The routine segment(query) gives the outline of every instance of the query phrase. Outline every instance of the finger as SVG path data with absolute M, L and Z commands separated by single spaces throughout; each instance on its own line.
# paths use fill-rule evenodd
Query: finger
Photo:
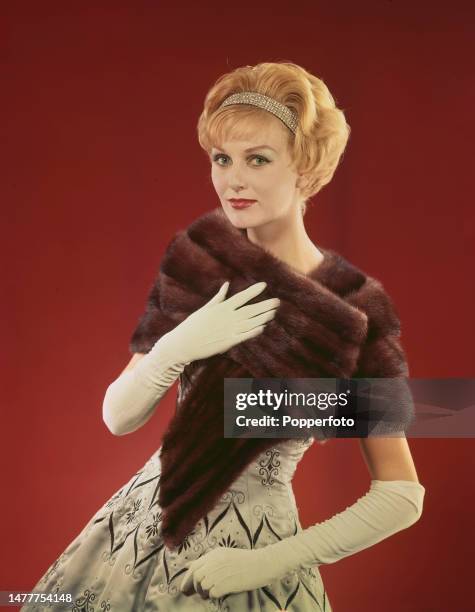
M 203 560 L 199 567 L 196 564 L 193 573 L 193 586 L 196 592 L 203 598 L 203 591 L 201 587 L 201 582 L 205 577 L 205 573 L 204 562 Z M 203 559 L 205 555 L 200 558 Z M 194 562 L 197 563 L 198 560 Z
M 209 574 L 210 568 L 202 567 L 194 571 L 195 585 L 196 590 L 204 600 L 209 598 L 209 589 L 213 586 L 215 581 Z
M 203 556 L 191 562 L 189 567 L 185 574 L 181 583 L 180 588 L 186 595 L 190 595 L 196 592 L 194 584 L 195 573 L 202 567 L 205 561 Z
M 214 586 L 214 581 L 208 577 L 206 577 L 200 580 L 199 580 L 197 585 L 198 587 L 198 591 L 197 591 L 203 599 L 209 599 L 209 594 L 210 588 Z
M 209 590 L 209 597 L 212 598 L 217 598 L 222 597 L 223 594 L 219 588 L 220 587 L 214 586 Z
M 225 283 L 221 286 L 219 290 L 205 305 L 205 306 L 209 306 L 213 304 L 218 303 L 224 300 L 228 289 L 229 287 L 229 281 L 225 281 Z
M 262 325 L 273 319 L 276 311 L 269 311 L 257 316 L 244 320 L 237 324 L 237 329 L 238 333 L 243 333 Z
M 201 588 L 209 593 L 210 589 L 214 586 L 215 581 L 211 578 L 209 577 L 205 577 L 200 583 Z
M 239 343 L 255 337 L 259 335 L 264 331 L 265 327 L 264 325 L 261 325 L 249 331 L 239 334 L 238 333 Z
M 243 306 L 236 311 L 240 314 L 247 318 L 255 316 L 267 311 L 274 309 L 276 309 L 280 306 L 281 302 L 278 298 L 270 298 L 257 303 Z
M 195 591 L 193 585 L 193 571 L 191 566 L 185 574 L 180 586 L 180 590 L 187 596 L 192 595 Z
M 196 594 L 194 587 L 192 582 L 191 585 L 186 588 L 187 589 L 182 590 L 183 594 L 188 597 L 192 596 L 192 595 Z
M 209 594 L 207 589 L 204 589 L 201 584 L 202 583 L 197 583 L 197 587 L 196 591 L 200 596 L 203 599 L 207 599 L 209 598 Z
M 200 585 L 200 582 L 197 576 L 196 577 L 196 573 L 194 573 L 193 576 L 193 586 L 195 591 L 201 595 L 202 593 Z
M 237 293 L 225 301 L 234 308 L 237 308 L 256 296 L 260 293 L 266 288 L 267 284 L 264 282 L 260 282 L 252 285 L 242 291 Z

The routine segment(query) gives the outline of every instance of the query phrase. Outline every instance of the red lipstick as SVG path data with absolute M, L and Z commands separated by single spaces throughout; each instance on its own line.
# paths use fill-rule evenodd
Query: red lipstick
M 244 199 L 236 199 L 232 198 L 234 199 L 229 199 L 229 201 L 234 209 L 242 209 L 250 207 L 252 204 L 256 202 L 256 200 Z

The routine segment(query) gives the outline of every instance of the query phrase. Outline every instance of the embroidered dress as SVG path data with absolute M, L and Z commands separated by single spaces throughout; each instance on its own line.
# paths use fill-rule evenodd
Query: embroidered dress
M 186 597 L 179 589 L 183 576 L 191 561 L 217 546 L 252 549 L 262 547 L 294 534 L 302 528 L 291 483 L 298 463 L 315 439 L 307 438 L 279 442 L 259 455 L 232 484 L 209 513 L 201 519 L 180 546 L 171 551 L 164 545 L 160 534 L 161 512 L 157 499 L 160 482 L 159 448 L 139 471 L 103 505 L 61 555 L 51 566 L 32 590 L 49 593 L 72 593 L 72 602 L 31 604 L 23 605 L 22 611 L 44 610 L 84 612 L 102 611 L 121 612 L 137 611 L 230 612 L 288 610 L 292 612 L 332 611 L 318 568 L 311 569 L 301 568 L 259 589 L 226 595 L 218 599 L 202 599 L 197 593 Z
M 226 279 L 230 280 L 229 295 L 233 296 L 258 281 L 267 281 L 267 287 L 257 301 L 276 296 L 282 301 L 274 319 L 268 322 L 262 334 L 230 348 L 225 354 L 191 362 L 180 377 L 177 411 L 163 437 L 162 444 L 143 467 L 92 518 L 35 587 L 37 591 L 73 595 L 72 603 L 50 606 L 56 610 L 93 611 L 227 611 L 232 612 L 289 610 L 293 612 L 332 611 L 318 569 L 299 568 L 261 588 L 204 600 L 197 594 L 188 597 L 178 590 L 191 561 L 219 546 L 256 549 L 293 535 L 301 528 L 291 483 L 297 464 L 314 439 L 227 439 L 223 445 L 223 382 L 224 378 L 406 377 L 409 369 L 400 340 L 400 323 L 392 301 L 380 282 L 361 271 L 333 250 L 322 249 L 325 260 L 307 275 L 302 275 L 245 237 L 245 231 L 231 225 L 220 207 L 195 220 L 186 231 L 180 231 L 169 245 L 147 300 L 147 305 L 129 344 L 132 353 L 147 353 L 157 341 L 213 296 Z M 413 416 L 404 393 L 396 399 L 398 432 Z M 23 606 L 23 611 L 49 609 L 47 604 Z

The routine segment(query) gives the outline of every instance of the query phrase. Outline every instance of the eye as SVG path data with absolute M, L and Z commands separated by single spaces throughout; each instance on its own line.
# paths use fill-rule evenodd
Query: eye
M 261 155 L 252 155 L 247 159 L 255 159 L 259 161 L 261 163 L 254 164 L 258 166 L 264 165 L 270 161 L 265 157 Z M 217 163 L 218 163 L 218 165 L 222 166 L 225 164 L 220 163 L 219 160 L 223 158 L 226 159 L 229 157 L 225 154 L 221 154 L 219 153 L 212 156 L 212 160 Z
M 263 161 L 265 163 L 263 164 L 260 163 L 256 165 L 264 165 L 264 164 L 269 162 L 269 160 L 263 156 L 261 155 L 254 155 L 250 157 L 256 159 Z
M 227 157 L 226 155 L 222 154 L 215 154 L 212 158 L 214 162 L 218 162 L 219 159 Z M 223 165 L 219 163 L 218 165 Z

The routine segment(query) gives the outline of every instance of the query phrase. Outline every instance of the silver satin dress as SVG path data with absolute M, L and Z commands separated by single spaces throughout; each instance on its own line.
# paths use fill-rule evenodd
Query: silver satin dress
M 57 600 L 68 597 L 70 602 L 25 604 L 21 611 L 45 610 L 83 612 L 170 612 L 275 612 L 281 610 L 296 612 L 331 612 L 331 606 L 318 568 L 301 568 L 258 589 L 225 595 L 218 599 L 203 599 L 198 593 L 186 597 L 178 588 L 191 561 L 217 546 L 253 549 L 265 546 L 292 535 L 302 528 L 291 483 L 298 463 L 314 441 L 312 437 L 281 442 L 257 456 L 221 497 L 214 509 L 198 522 L 180 546 L 171 551 L 165 546 L 161 537 L 161 509 L 157 503 L 161 468 L 158 449 L 138 472 L 100 508 L 31 590 L 56 595 Z

